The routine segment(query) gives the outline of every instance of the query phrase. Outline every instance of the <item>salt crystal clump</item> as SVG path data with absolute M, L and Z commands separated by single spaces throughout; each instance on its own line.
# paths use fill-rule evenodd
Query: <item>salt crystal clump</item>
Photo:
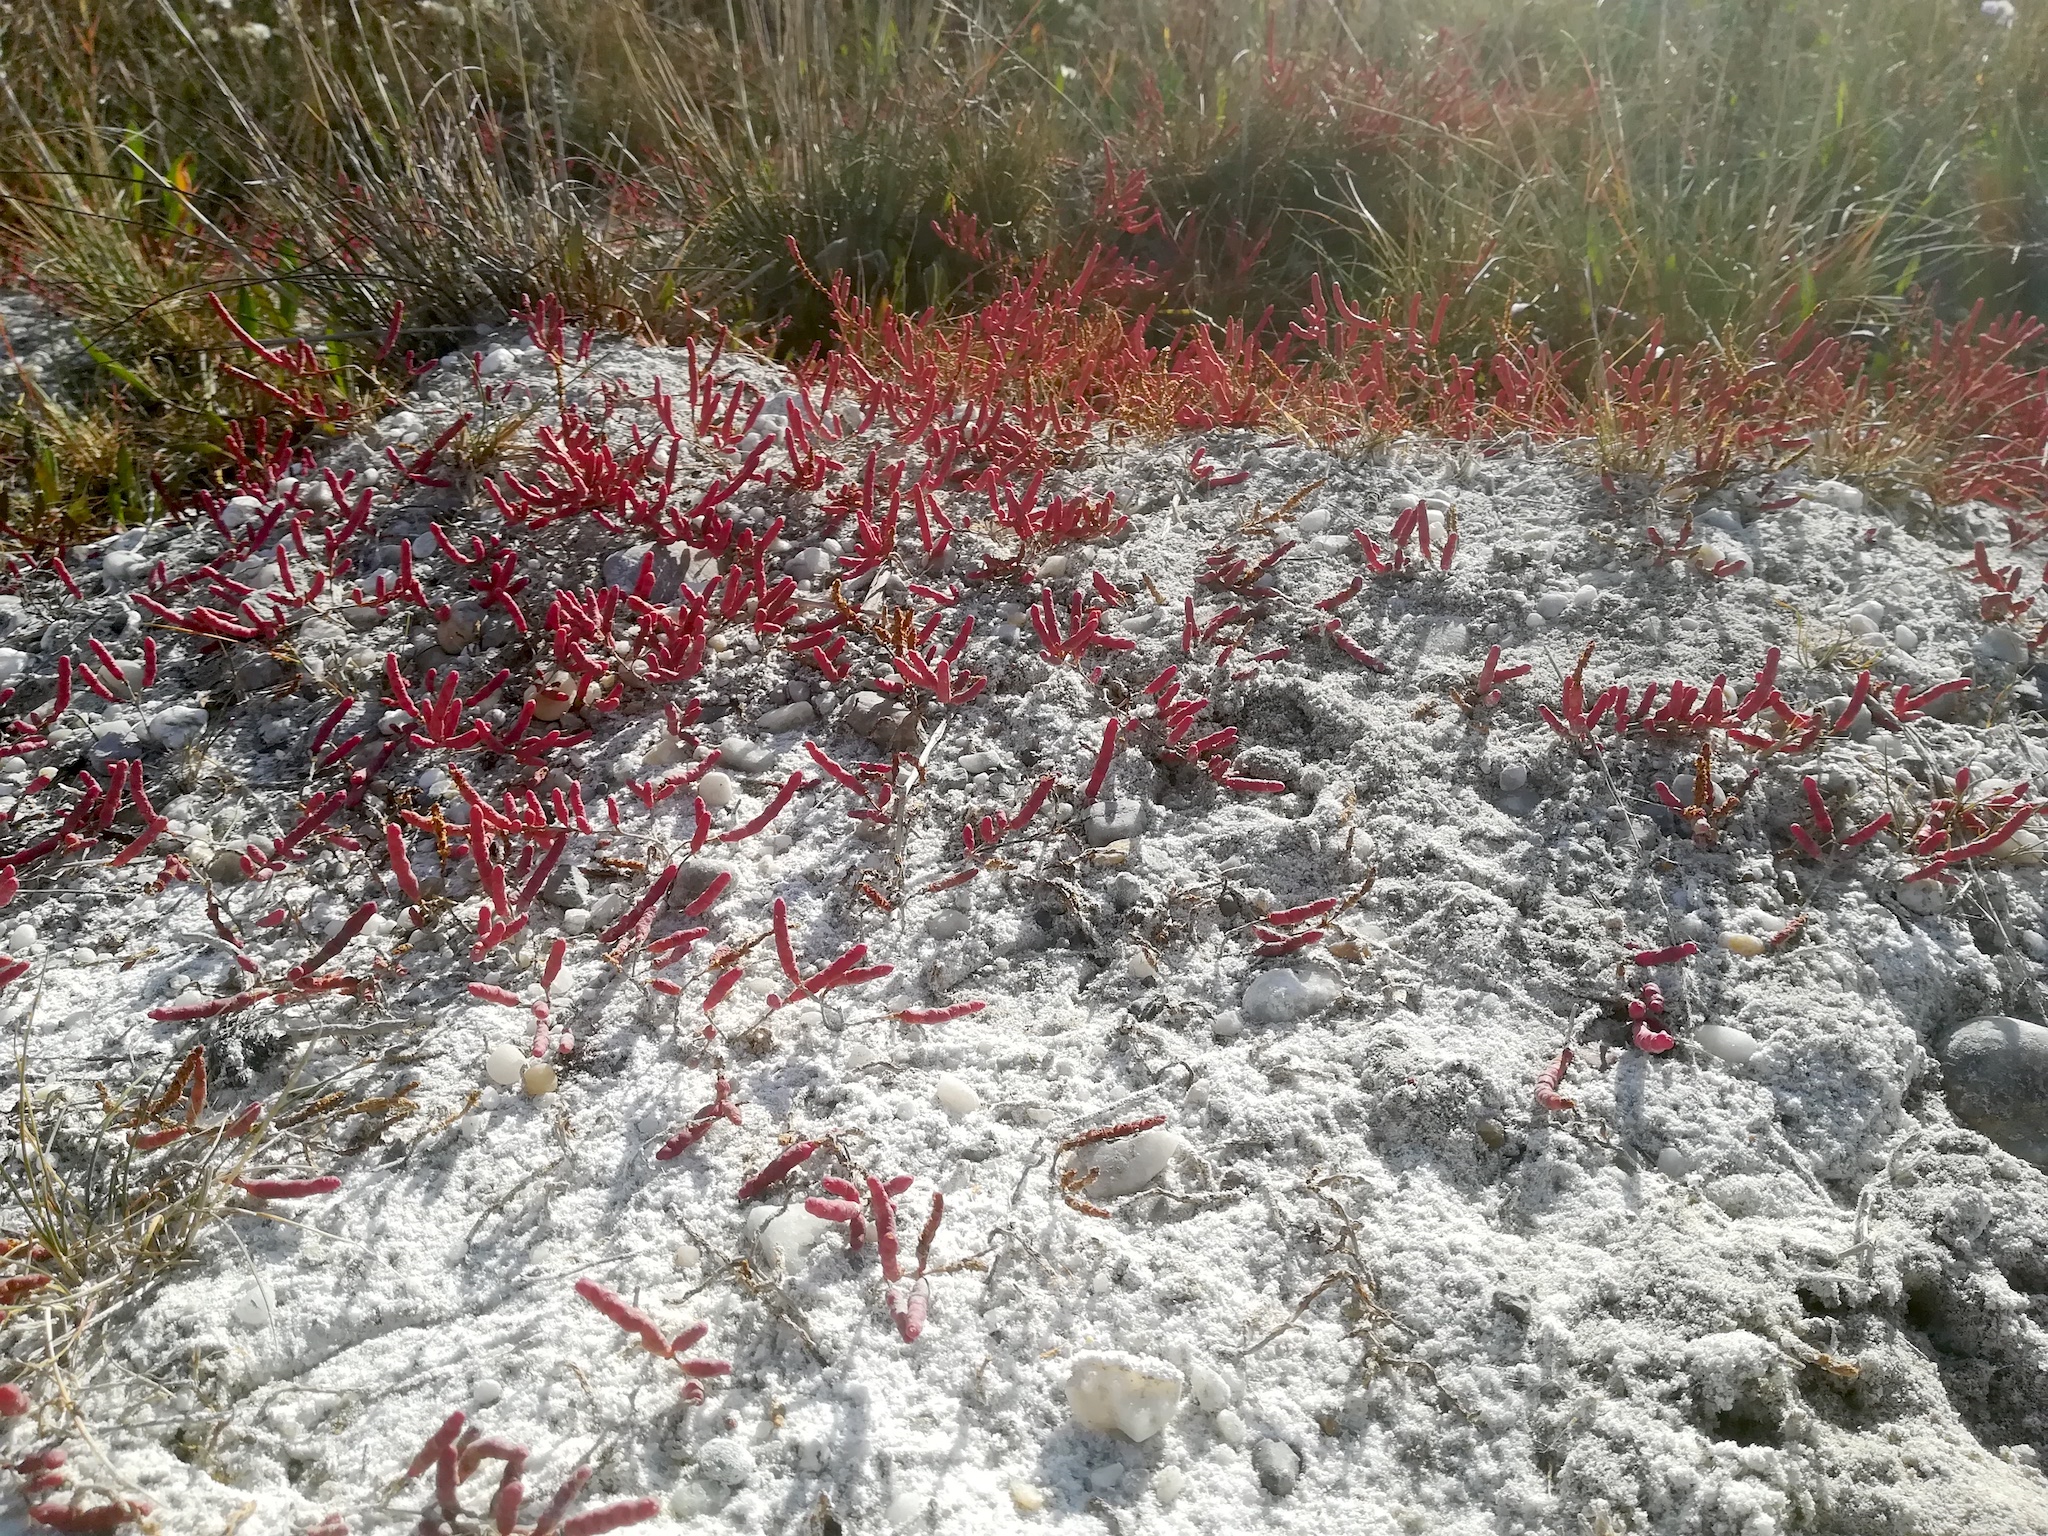
M 1335 979 L 1321 972 L 1279 968 L 1261 973 L 1246 986 L 1241 1001 L 1242 1013 L 1249 1022 L 1277 1024 L 1298 1022 L 1324 1010 L 1336 1001 L 1342 991 Z
M 1140 1443 L 1158 1435 L 1177 1413 L 1184 1383 L 1181 1373 L 1164 1361 L 1120 1352 L 1088 1352 L 1075 1358 L 1065 1389 L 1074 1418 L 1085 1428 L 1100 1432 L 1117 1431 Z
M 1229 1406 L 1234 1396 L 1230 1383 L 1222 1374 L 1206 1364 L 1198 1361 L 1191 1364 L 1189 1374 L 1192 1393 L 1201 1409 L 1212 1413 Z
M 755 1476 L 757 1464 L 752 1452 L 740 1441 L 729 1437 L 707 1441 L 697 1452 L 697 1469 L 704 1476 L 726 1487 L 733 1488 L 744 1486 Z

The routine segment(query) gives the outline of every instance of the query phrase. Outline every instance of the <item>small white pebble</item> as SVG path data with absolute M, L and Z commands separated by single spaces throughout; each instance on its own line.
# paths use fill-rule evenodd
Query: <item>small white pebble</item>
M 535 1062 L 525 1067 L 521 1077 L 521 1083 L 524 1091 L 528 1096 L 536 1098 L 553 1093 L 558 1085 L 559 1073 L 553 1065 L 542 1062 Z
M 520 1082 L 525 1062 L 524 1055 L 516 1045 L 501 1041 L 491 1046 L 485 1057 L 485 1072 L 492 1082 L 502 1087 L 509 1087 Z
M 1227 1444 L 1233 1447 L 1241 1446 L 1246 1438 L 1247 1430 L 1242 1418 L 1234 1409 L 1224 1408 L 1215 1415 L 1214 1426 L 1218 1437 Z
M 1162 1469 L 1155 1477 L 1152 1484 L 1154 1494 L 1162 1505 L 1169 1505 L 1176 1501 L 1186 1489 L 1187 1476 L 1179 1467 L 1169 1466 Z
M 1563 592 L 1552 592 L 1545 594 L 1536 601 L 1535 610 L 1544 620 L 1555 621 L 1562 618 L 1572 600 Z
M 1892 641 L 1898 649 L 1909 654 L 1917 650 L 1921 642 L 1921 637 L 1916 629 L 1907 625 L 1899 625 L 1892 633 Z
M 957 1120 L 974 1113 L 980 1106 L 981 1097 L 972 1085 L 956 1075 L 946 1073 L 939 1076 L 934 1084 L 936 1099 L 948 1115 Z
M 1046 1494 L 1034 1485 L 1019 1479 L 1013 1479 L 1008 1487 L 1014 1506 L 1022 1513 L 1034 1513 L 1042 1509 L 1046 1502 Z
M 1498 776 L 1499 787 L 1505 792 L 1516 792 L 1525 788 L 1528 782 L 1528 770 L 1525 764 L 1517 762 L 1509 762 L 1501 766 Z
M 893 1529 L 907 1526 L 920 1519 L 925 1507 L 925 1500 L 917 1494 L 906 1491 L 892 1499 L 886 1509 L 884 1518 Z
M 710 809 L 720 809 L 730 804 L 736 796 L 736 787 L 733 780 L 726 774 L 714 770 L 704 776 L 697 785 L 696 792 Z

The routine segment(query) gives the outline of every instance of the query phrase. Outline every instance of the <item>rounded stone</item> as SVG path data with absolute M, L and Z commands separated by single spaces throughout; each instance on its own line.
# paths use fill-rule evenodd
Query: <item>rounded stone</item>
M 1989 1016 L 1970 1021 L 1955 1031 L 1941 1049 L 1947 1102 L 1953 1116 L 1964 1125 L 1990 1138 L 2006 1151 L 2038 1166 L 2048 1167 L 2048 1028 L 2006 1016 Z
M 1284 1497 L 1293 1491 L 1298 1480 L 1301 1465 L 1298 1453 L 1285 1441 L 1272 1437 L 1262 1437 L 1252 1449 L 1252 1462 L 1262 1487 L 1276 1496 Z
M 1998 626 L 1986 630 L 1973 642 L 1973 652 L 1979 660 L 2016 669 L 2025 664 L 2029 655 L 2027 641 L 2019 634 L 2008 627 Z

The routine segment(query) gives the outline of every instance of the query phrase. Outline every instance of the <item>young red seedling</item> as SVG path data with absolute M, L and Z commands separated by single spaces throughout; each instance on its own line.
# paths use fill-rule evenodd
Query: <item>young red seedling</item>
M 663 1144 L 656 1154 L 656 1161 L 671 1161 L 701 1139 L 719 1120 L 728 1120 L 736 1126 L 742 1124 L 741 1113 L 733 1097 L 729 1081 L 722 1074 L 715 1079 L 714 1100 L 697 1111 L 686 1128 Z
M 778 1154 L 761 1169 L 743 1181 L 736 1193 L 739 1200 L 744 1201 L 754 1199 L 785 1178 L 826 1144 L 822 1139 L 796 1142 Z
M 1817 779 L 1811 774 L 1802 777 L 1802 786 L 1808 803 L 1812 828 L 1796 822 L 1790 826 L 1790 835 L 1802 853 L 1814 860 L 1823 859 L 1830 848 L 1853 849 L 1869 841 L 1892 824 L 1893 816 L 1887 811 L 1836 842 L 1834 821 L 1828 810 Z
M 1471 688 L 1469 696 L 1475 703 L 1489 706 L 1498 705 L 1502 699 L 1501 685 L 1530 673 L 1533 669 L 1531 664 L 1502 667 L 1502 651 L 1500 646 L 1494 644 L 1490 649 L 1481 670 Z
M 921 1025 L 948 1022 L 976 1014 L 986 1009 L 988 1005 L 984 1000 L 972 1000 L 953 1004 L 927 1008 L 909 1008 L 890 1011 L 889 1017 L 900 1023 Z
M 1633 1040 L 1638 1048 L 1652 1054 L 1669 1052 L 1675 1045 L 1674 1037 L 1661 1029 L 1665 1007 L 1661 989 L 1653 982 L 1644 985 L 1638 996 L 1628 1002 L 1627 1011 L 1632 1024 Z
M 1639 951 L 1631 954 L 1631 964 L 1647 968 L 1677 963 L 1699 954 L 1699 945 L 1691 940 L 1658 949 Z
M 1567 1112 L 1576 1109 L 1576 1101 L 1559 1092 L 1573 1059 L 1573 1051 L 1567 1045 L 1539 1076 L 1534 1093 L 1535 1102 L 1542 1109 L 1553 1112 Z
M 343 1184 L 338 1177 L 329 1175 L 303 1179 L 237 1179 L 233 1181 L 236 1187 L 255 1198 L 280 1200 L 305 1198 L 338 1192 Z

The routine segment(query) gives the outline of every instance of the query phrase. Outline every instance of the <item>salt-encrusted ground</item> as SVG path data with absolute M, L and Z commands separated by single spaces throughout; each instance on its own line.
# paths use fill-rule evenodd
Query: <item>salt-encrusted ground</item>
M 264 881 L 240 880 L 236 854 L 298 821 L 316 729 L 344 694 L 374 748 L 385 651 L 441 668 L 433 620 L 313 603 L 282 644 L 235 647 L 233 665 L 159 626 L 161 674 L 136 705 L 80 696 L 10 781 L 140 754 L 166 836 L 129 866 L 38 864 L 5 916 L 8 952 L 33 964 L 5 996 L 31 1081 L 77 1102 L 208 1047 L 214 1121 L 257 1099 L 406 1095 L 400 1109 L 274 1128 L 248 1173 L 341 1176 L 341 1192 L 232 1214 L 107 1330 L 104 1360 L 71 1362 L 72 1417 L 41 1372 L 9 1455 L 61 1439 L 76 1486 L 151 1501 L 160 1531 L 410 1530 L 433 1504 L 432 1478 L 397 1480 L 449 1411 L 531 1449 L 526 1517 L 573 1466 L 597 1469 L 581 1507 L 651 1494 L 654 1531 L 2038 1532 L 2046 1528 L 2048 1178 L 1950 1120 L 1932 1054 L 1946 1028 L 1987 1011 L 2038 1017 L 2045 892 L 2025 834 L 1945 894 L 1889 833 L 1816 863 L 1791 850 L 1802 773 L 1817 773 L 1842 834 L 1886 809 L 1909 828 L 1962 766 L 2001 789 L 2042 771 L 2042 726 L 2015 688 L 2025 643 L 1984 623 L 1960 562 L 2002 523 L 1791 478 L 1707 497 L 1697 528 L 1739 572 L 1650 565 L 1644 527 L 1679 519 L 1555 449 L 1482 453 L 1418 443 L 1350 457 L 1215 433 L 1203 442 L 1229 487 L 1195 486 L 1188 441 L 1116 448 L 1055 471 L 1046 490 L 1113 490 L 1132 527 L 1043 568 L 1061 604 L 1101 574 L 1129 599 L 1103 626 L 1136 647 L 1051 665 L 1022 613 L 1037 583 L 961 581 L 1002 538 L 964 531 L 942 581 L 905 516 L 901 572 L 854 602 L 960 581 L 981 696 L 898 727 L 873 702 L 774 644 L 733 643 L 692 683 L 640 691 L 537 769 L 459 754 L 477 789 L 583 787 L 596 832 L 576 835 L 527 932 L 472 964 L 478 885 L 458 826 L 432 928 L 412 933 L 379 833 L 396 811 L 469 813 L 441 752 L 401 752 L 348 815 L 360 852 L 329 844 Z M 1974 686 L 1901 731 L 1860 721 L 1804 755 L 1717 754 L 1722 795 L 1763 770 L 1704 848 L 1657 802 L 1653 777 L 1691 799 L 1696 738 L 1627 737 L 1589 758 L 1538 719 L 1590 641 L 1587 684 L 1731 680 L 1738 698 L 1775 645 L 1788 707 L 1843 706 L 1860 668 L 1917 691 L 1966 675 Z M 224 535 L 203 521 L 130 533 L 75 561 L 82 601 L 41 575 L 0 610 L 30 705 L 91 631 L 128 659 L 148 624 L 129 598 L 160 557 L 172 575 L 211 560 Z M 658 942 L 717 866 L 733 874 L 670 998 L 595 939 L 691 839 L 693 786 L 647 811 L 625 784 L 684 771 L 721 742 L 735 795 L 651 932 Z M 914 1176 L 900 1201 L 904 1252 L 943 1189 L 923 1336 L 900 1340 L 874 1256 L 799 1212 L 822 1172 Z M 273 987 L 365 898 L 383 913 L 329 969 L 361 977 L 384 955 L 380 997 L 262 1005 L 192 1023 L 145 1017 L 248 987 L 193 881 L 143 893 L 172 849 L 214 880 L 223 915 Z M 553 418 L 555 370 L 514 344 L 479 390 L 465 358 L 426 375 L 409 410 L 329 460 L 361 471 L 472 410 Z M 1187 1382 L 1172 1422 L 1143 1444 L 1077 1426 L 1063 1390 L 1077 1355 L 1120 1350 L 1172 1364 Z M 437 593 L 464 581 L 426 535 L 502 529 L 482 496 L 401 484 L 388 467 L 356 575 L 393 574 L 402 538 Z M 859 940 L 893 975 L 770 1014 L 781 974 L 767 939 L 701 1038 L 708 947 L 765 935 L 780 896 L 806 974 Z M 571 936 L 551 1024 L 575 1037 L 553 1093 L 492 1086 L 490 1048 L 527 1049 L 531 1017 L 464 992 L 476 980 L 539 996 L 537 968 L 556 936 Z M 1249 794 L 1155 760 L 1164 739 L 1142 687 L 1170 663 L 1207 707 L 1195 736 L 1235 726 L 1234 773 L 1287 786 Z M 734 1367 L 691 1407 L 677 1376 L 573 1293 L 592 1276 Z M 806 616 L 832 611 L 818 497 L 750 486 L 732 502 L 743 524 L 790 518 L 772 564 L 801 577 Z M 536 619 L 551 587 L 595 586 L 626 539 L 584 522 L 517 535 Z M 875 736 L 918 753 L 895 830 L 863 828 L 804 740 L 846 763 L 884 758 Z M 1461 536 L 1451 572 L 1368 573 L 1351 530 L 1378 538 L 1420 496 Z M 1054 1181 L 1062 1137 L 1164 1115 L 1156 1181 L 1109 1143 L 1075 1210 Z M 683 390 L 681 355 L 603 345 L 569 392 Z M 1018 806 L 1043 773 L 1060 781 L 1047 809 L 962 886 L 961 822 Z M 1337 896 L 1322 942 L 1280 960 L 1256 955 L 1260 914 Z M 1255 560 L 1292 538 L 1263 599 L 1196 584 L 1219 542 Z M 733 1192 L 789 1138 L 833 1135 L 838 1147 L 756 1203 Z M 496 612 L 455 662 L 469 688 L 534 655 Z M 1637 1050 L 1616 1001 L 1655 976 L 1670 1000 L 1671 1053 Z M 657 1163 L 724 1071 L 744 1116 Z M 1093 816 L 1074 803 L 1113 709 L 1132 726 Z M 1320 600 L 1365 576 L 1342 621 L 1383 675 L 1312 634 Z M 720 844 L 793 769 L 816 780 L 759 836 Z M 1491 644 L 1535 670 L 1467 713 Z M 1570 1113 L 1536 1108 L 1536 1077 L 1571 1040 Z M 1762 1042 L 1744 1063 L 1708 1056 L 1693 1037 L 1711 1023 Z M 1250 614 L 1183 654 L 1183 597 L 1202 627 L 1234 601 Z M 1295 1008 L 1241 1006 L 1248 982 L 1282 966 Z M 1692 940 L 1701 954 L 1653 973 L 1625 966 L 1631 951 Z M 700 748 L 672 736 L 662 701 L 704 700 Z M 691 489 L 737 458 L 698 444 L 681 459 Z M 925 1025 L 888 1014 L 974 999 L 985 1012 Z M 7 848 L 34 842 L 48 812 L 21 798 Z M 431 833 L 406 831 L 418 874 L 441 875 Z M 19 1360 L 38 1344 L 25 1310 L 7 1335 Z

